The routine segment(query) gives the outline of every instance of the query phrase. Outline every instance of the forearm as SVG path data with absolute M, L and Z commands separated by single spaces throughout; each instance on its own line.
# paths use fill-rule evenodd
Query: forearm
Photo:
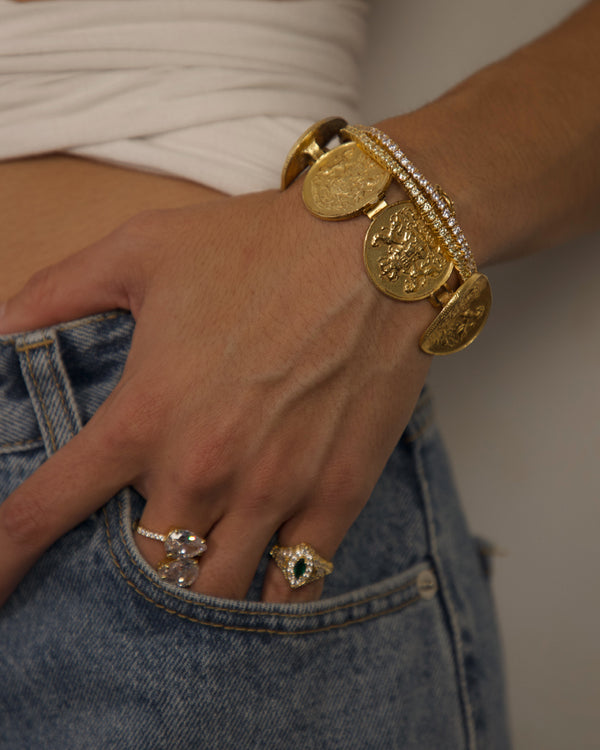
M 392 136 L 431 181 L 439 183 L 455 200 L 458 217 L 479 263 L 483 264 L 533 252 L 600 226 L 600 7 L 598 0 L 594 0 L 556 29 L 498 63 L 485 68 L 437 100 L 411 114 L 383 121 L 379 126 Z

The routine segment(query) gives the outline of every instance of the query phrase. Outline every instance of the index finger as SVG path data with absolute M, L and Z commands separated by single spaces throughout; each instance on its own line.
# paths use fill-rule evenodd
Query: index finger
M 62 535 L 84 520 L 130 482 L 132 471 L 131 461 L 110 447 L 110 441 L 103 439 L 104 427 L 93 420 L 87 426 L 37 470 L 0 505 L 0 607 L 4 603 L 26 573 L 47 548 Z

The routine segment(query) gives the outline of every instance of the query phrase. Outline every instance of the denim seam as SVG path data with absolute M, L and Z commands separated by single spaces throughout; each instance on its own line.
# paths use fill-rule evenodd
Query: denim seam
M 123 548 L 131 563 L 145 579 L 162 593 L 166 593 L 174 598 L 191 605 L 198 604 L 207 609 L 224 612 L 231 614 L 253 616 L 272 613 L 263 613 L 251 612 L 204 603 L 197 603 L 179 595 L 175 592 L 166 591 L 141 568 L 131 554 L 128 548 L 126 539 L 124 538 L 123 519 L 119 513 L 119 531 Z M 370 596 L 325 610 L 318 610 L 318 612 L 304 614 L 290 613 L 276 613 L 279 617 L 298 618 L 324 614 L 351 608 L 355 606 L 364 604 L 382 598 L 382 594 L 374 594 Z M 385 596 L 401 593 L 415 584 L 416 578 L 385 592 Z M 104 511 L 106 529 L 109 544 L 112 548 L 112 538 L 110 531 L 107 511 L 105 506 Z M 120 502 L 121 507 L 125 503 Z
M 57 447 L 54 431 L 51 423 L 49 419 L 44 399 L 38 382 L 34 373 L 28 348 L 23 350 L 25 353 L 29 373 L 35 388 L 43 415 L 48 431 L 53 451 L 54 453 L 56 451 Z
M 68 428 L 72 437 L 75 435 L 74 422 L 73 415 L 69 409 L 65 397 L 65 393 L 63 388 L 59 382 L 56 371 L 55 365 L 50 354 L 49 349 L 47 346 L 45 351 L 48 362 L 48 366 L 58 393 L 63 409 Z
M 270 632 L 278 634 L 291 635 L 319 632 L 338 628 L 372 619 L 401 610 L 406 606 L 422 599 L 420 593 L 403 603 L 390 608 L 342 623 L 325 627 L 292 632 L 255 628 L 243 626 L 228 626 L 203 620 L 177 612 L 158 602 L 140 590 L 127 575 L 120 564 L 113 549 L 113 538 L 110 531 L 107 509 L 103 508 L 109 553 L 120 574 L 129 586 L 141 596 L 144 600 L 169 613 L 191 621 L 215 627 L 242 631 L 257 632 Z M 176 594 L 160 589 L 161 593 L 165 593 L 183 602 L 187 605 L 198 606 L 214 611 L 218 611 L 237 616 L 275 616 L 289 620 L 314 617 L 359 606 L 381 598 L 383 595 L 377 594 L 339 606 L 304 614 L 294 613 L 252 612 L 202 603 L 197 604 Z M 385 597 L 400 593 L 416 585 L 417 578 L 414 578 L 404 584 L 386 592 Z M 130 560 L 142 574 L 153 586 L 158 587 L 135 562 L 124 544 L 125 551 Z
M 431 417 L 414 433 L 409 435 L 405 437 L 404 441 L 409 444 L 413 443 L 420 439 L 431 427 L 434 423 L 435 419 Z
M 4 451 L 13 450 L 17 451 L 22 449 L 23 450 L 27 450 L 28 448 L 35 447 L 43 446 L 43 440 L 40 438 L 32 438 L 32 439 L 10 442 L 0 444 L 0 451 Z
M 130 315 L 128 311 L 115 310 L 111 312 L 97 314 L 76 320 L 53 326 L 52 329 L 58 332 L 72 330 L 85 325 L 89 325 L 90 323 L 105 320 L 110 320 L 118 317 L 121 315 Z M 0 337 L 0 346 L 10 346 L 15 347 L 16 341 L 27 334 L 20 333 L 16 336 L 12 336 L 9 338 Z M 30 348 L 35 348 L 41 345 L 46 345 L 43 341 L 30 344 L 16 345 L 16 351 L 24 351 Z M 51 339 L 48 343 L 54 343 Z
M 157 602 L 141 591 L 132 581 L 128 579 L 110 547 L 110 553 L 119 573 L 128 585 L 147 602 L 157 608 L 186 621 L 222 630 L 286 636 L 295 636 L 315 634 L 336 630 L 398 612 L 413 604 L 422 601 L 422 596 L 417 595 L 394 607 L 340 623 L 326 626 L 295 631 L 289 631 L 265 628 L 231 625 L 204 620 L 181 613 Z M 416 580 L 411 583 L 416 584 Z M 286 615 L 276 615 L 281 617 Z
M 451 639 L 453 644 L 460 696 L 463 707 L 466 730 L 468 750 L 477 750 L 476 734 L 471 703 L 467 683 L 462 643 L 456 610 L 449 592 L 448 585 L 440 559 L 434 522 L 429 484 L 425 472 L 419 442 L 416 442 L 415 449 L 416 467 L 425 506 L 430 547 L 430 554 L 435 566 L 438 579 L 440 597 L 445 605 L 450 623 Z
M 53 339 L 44 339 L 32 343 L 19 345 L 15 347 L 17 353 L 24 352 L 26 353 L 31 350 L 43 347 L 47 348 L 54 343 Z
M 121 310 L 116 310 L 110 312 L 97 314 L 58 325 L 53 327 L 57 332 L 71 330 L 87 325 L 92 322 L 96 322 L 114 319 L 122 315 L 127 316 L 131 314 L 127 311 Z
M 433 400 L 428 390 L 420 395 L 420 396 L 408 426 L 402 437 L 402 441 L 407 444 L 411 444 L 420 438 L 424 433 L 428 431 L 435 420 L 432 412 L 433 408 Z M 411 426 L 416 422 L 415 427 Z

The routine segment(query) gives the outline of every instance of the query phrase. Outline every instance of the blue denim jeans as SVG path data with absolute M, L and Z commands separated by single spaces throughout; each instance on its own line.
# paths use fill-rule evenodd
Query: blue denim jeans
M 321 601 L 302 604 L 260 603 L 260 588 L 267 562 L 267 550 L 246 601 L 231 601 L 201 595 L 163 583 L 136 550 L 131 524 L 140 515 L 144 500 L 127 487 L 91 517 L 56 542 L 29 573 L 0 613 L 0 749 L 11 750 L 90 748 L 302 748 L 436 750 L 504 750 L 508 745 L 503 699 L 502 670 L 491 598 L 475 545 L 463 519 L 425 392 L 367 505 L 341 545 Z M 127 313 L 114 312 L 15 337 L 0 337 L 0 501 L 84 425 L 118 382 L 130 344 L 134 323 Z

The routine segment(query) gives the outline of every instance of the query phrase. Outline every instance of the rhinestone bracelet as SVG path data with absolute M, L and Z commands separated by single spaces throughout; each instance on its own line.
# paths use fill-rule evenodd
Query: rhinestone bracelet
M 361 145 L 370 156 L 393 175 L 395 179 L 403 185 L 416 209 L 440 238 L 448 255 L 452 260 L 462 280 L 466 281 L 472 274 L 477 272 L 477 267 L 468 243 L 451 210 L 451 203 L 419 172 L 402 151 L 388 136 L 376 128 L 366 128 L 359 126 L 345 126 L 341 135 L 346 135 Z
M 437 189 L 433 187 L 429 181 L 421 175 L 401 149 L 391 138 L 374 126 L 370 126 L 369 131 L 376 140 L 384 146 L 387 150 L 409 174 L 414 182 L 422 188 L 440 211 L 440 217 L 444 226 L 439 234 L 448 246 L 448 250 L 456 264 L 463 281 L 473 273 L 477 272 L 477 266 L 468 242 L 448 205 Z M 460 266 L 464 263 L 467 272 L 466 277 L 460 271 Z

